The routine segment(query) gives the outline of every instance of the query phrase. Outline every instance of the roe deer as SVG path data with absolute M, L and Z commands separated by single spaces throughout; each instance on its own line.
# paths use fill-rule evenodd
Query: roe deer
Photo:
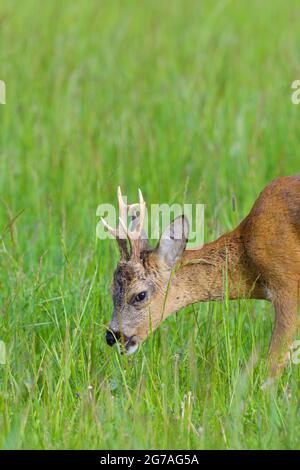
M 118 193 L 120 220 L 119 228 L 115 231 L 102 219 L 105 226 L 117 239 L 121 255 L 120 261 L 114 273 L 112 292 L 114 308 L 113 316 L 106 335 L 107 344 L 122 343 L 121 350 L 128 354 L 134 352 L 142 341 L 165 319 L 172 313 L 194 303 L 202 301 L 222 300 L 224 296 L 224 272 L 227 272 L 229 299 L 264 299 L 272 302 L 275 308 L 276 316 L 269 352 L 269 368 L 271 376 L 275 377 L 287 361 L 289 348 L 296 332 L 300 269 L 300 175 L 279 178 L 270 183 L 260 194 L 248 216 L 232 231 L 196 250 L 186 250 L 189 228 L 188 221 L 184 215 L 176 218 L 165 231 L 155 249 L 151 248 L 142 230 L 145 206 L 141 191 L 139 204 L 126 206 L 119 188 Z M 131 229 L 127 229 L 126 223 L 127 208 L 132 215 Z M 130 242 L 131 252 L 127 249 L 126 236 Z M 139 217 L 135 211 L 138 206 L 140 212 Z

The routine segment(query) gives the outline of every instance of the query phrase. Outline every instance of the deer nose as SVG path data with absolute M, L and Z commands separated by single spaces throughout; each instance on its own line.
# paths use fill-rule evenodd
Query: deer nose
M 118 332 L 112 332 L 111 330 L 107 330 L 106 335 L 106 341 L 109 346 L 113 346 L 120 338 L 120 333 Z

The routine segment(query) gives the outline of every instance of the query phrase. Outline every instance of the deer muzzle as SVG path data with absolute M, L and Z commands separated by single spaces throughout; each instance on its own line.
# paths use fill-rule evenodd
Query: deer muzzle
M 129 337 L 119 332 L 120 331 L 107 330 L 106 335 L 106 341 L 109 346 L 113 346 L 118 343 L 119 349 L 121 354 L 124 354 L 129 355 L 134 353 L 138 348 L 139 343 L 138 338 L 136 335 Z

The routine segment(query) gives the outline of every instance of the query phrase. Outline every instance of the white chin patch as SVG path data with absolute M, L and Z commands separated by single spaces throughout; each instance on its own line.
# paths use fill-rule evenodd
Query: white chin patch
M 126 350 L 125 354 L 127 355 L 131 355 L 136 352 L 136 349 L 137 351 L 139 345 L 138 344 L 137 342 L 136 344 L 132 345 L 129 346 Z
M 138 342 L 133 345 L 130 345 L 124 348 L 120 343 L 117 343 L 117 346 L 120 354 L 123 355 L 123 354 L 128 356 L 129 355 L 133 355 L 131 354 L 135 353 L 139 346 Z

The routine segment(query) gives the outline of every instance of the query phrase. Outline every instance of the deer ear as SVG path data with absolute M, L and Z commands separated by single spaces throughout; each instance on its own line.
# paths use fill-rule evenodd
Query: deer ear
M 168 266 L 173 267 L 177 261 L 181 258 L 182 254 L 185 249 L 188 237 L 189 231 L 189 224 L 187 219 L 183 214 L 173 220 L 173 222 L 166 228 L 161 237 L 158 245 L 156 250 L 158 254 L 164 261 Z

